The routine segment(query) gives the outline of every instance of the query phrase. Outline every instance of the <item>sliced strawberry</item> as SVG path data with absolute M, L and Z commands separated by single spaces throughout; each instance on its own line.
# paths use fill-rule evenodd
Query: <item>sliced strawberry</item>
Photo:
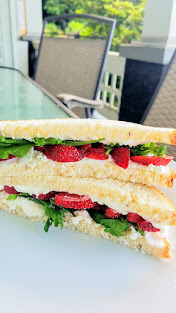
M 55 198 L 54 197 L 56 193 L 57 192 L 52 191 L 46 194 L 33 195 L 34 198 L 41 200 L 47 200 L 51 198 Z
M 79 151 L 82 155 L 84 158 L 86 150 L 90 149 L 91 148 L 91 144 L 85 144 L 87 145 L 80 146 L 78 149 Z
M 125 169 L 128 168 L 129 163 L 130 159 L 130 149 L 127 147 L 117 147 L 112 150 L 111 155 L 113 159 L 114 162 L 119 166 Z
M 98 203 L 92 208 L 95 210 L 100 210 L 105 207 L 103 205 L 99 205 Z
M 108 218 L 115 219 L 113 218 L 118 218 L 122 215 L 120 213 L 115 210 L 108 207 L 106 207 L 105 212 L 105 216 Z
M 88 158 L 96 159 L 100 160 L 103 160 L 108 159 L 108 155 L 106 155 L 106 150 L 103 145 L 104 144 L 99 144 L 97 148 L 90 148 L 86 150 L 84 155 Z
M 140 221 L 143 221 L 143 218 L 137 214 L 135 213 L 128 213 L 126 217 L 126 218 L 129 222 L 136 223 Z
M 43 152 L 46 150 L 47 146 L 46 145 L 44 146 L 40 147 L 42 146 L 35 146 L 34 149 L 35 150 L 45 153 Z
M 144 231 L 151 232 L 157 232 L 161 230 L 156 228 L 152 225 L 153 224 L 145 220 L 140 220 L 142 221 L 138 221 L 137 224 L 140 229 Z
M 162 158 L 153 156 L 131 156 L 131 160 L 134 162 L 140 163 L 140 164 L 148 166 L 150 164 L 154 164 L 152 165 L 158 166 L 162 165 L 165 166 L 171 162 L 174 158 L 175 157 L 170 156 L 166 156 Z
M 11 159 L 16 158 L 16 156 L 9 154 L 8 158 L 6 159 L 0 159 L 0 161 L 5 161 Z
M 4 191 L 9 194 L 20 194 L 20 192 L 17 192 L 13 186 L 12 187 L 6 186 L 4 186 Z
M 48 158 L 58 162 L 75 162 L 81 160 L 83 157 L 77 148 L 72 146 L 58 145 L 55 145 L 47 147 L 44 153 L 47 157 Z
M 70 194 L 66 192 L 59 192 L 55 197 L 55 201 L 56 205 L 61 206 L 62 206 L 65 208 L 81 209 L 87 209 L 92 208 L 98 204 L 96 202 L 92 202 L 90 198 L 89 197 L 85 195 L 81 196 L 76 194 Z

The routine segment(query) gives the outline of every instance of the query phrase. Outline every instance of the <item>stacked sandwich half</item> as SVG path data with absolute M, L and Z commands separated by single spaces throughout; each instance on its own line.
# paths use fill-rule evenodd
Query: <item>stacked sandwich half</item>
M 44 230 L 47 232 L 51 226 L 64 226 L 98 236 L 113 240 L 158 257 L 170 258 L 170 246 L 167 236 L 167 231 L 176 225 L 176 209 L 172 204 L 155 186 L 172 187 L 176 174 L 168 165 L 173 157 L 166 154 L 167 147 L 157 143 L 170 144 L 176 144 L 176 129 L 163 129 L 148 127 L 130 123 L 112 121 L 64 119 L 55 119 L 53 120 L 4 121 L 0 123 L 0 209 L 24 216 L 36 221 L 45 221 Z

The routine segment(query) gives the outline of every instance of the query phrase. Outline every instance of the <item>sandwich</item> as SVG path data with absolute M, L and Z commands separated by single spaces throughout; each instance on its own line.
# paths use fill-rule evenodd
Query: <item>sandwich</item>
M 51 226 L 68 228 L 115 241 L 160 258 L 169 258 L 172 253 L 172 246 L 168 235 L 176 224 L 176 209 L 172 204 L 155 186 L 172 187 L 176 174 L 168 165 L 174 157 L 166 155 L 167 148 L 166 144 L 176 144 L 176 130 L 147 127 L 131 123 L 122 122 L 94 120 L 54 119 L 55 120 L 0 121 L 0 209 L 18 215 L 27 217 L 34 221 L 43 221 L 46 233 Z M 156 145 L 162 143 L 166 145 Z
M 67 227 L 71 229 L 81 231 L 96 236 L 106 238 L 160 258 L 170 258 L 172 251 L 168 235 L 173 225 L 176 225 L 176 209 L 167 198 L 154 187 L 137 184 L 110 179 L 81 178 L 54 176 L 1 176 L 0 207 L 3 210 L 18 215 L 27 217 L 34 221 L 41 221 L 45 222 L 44 229 L 47 233 L 51 226 L 60 227 Z
M 0 121 L 0 171 L 1 175 L 6 175 L 9 171 L 13 177 L 18 171 L 18 175 L 26 175 L 30 176 L 34 173 L 41 175 L 58 176 L 83 178 L 88 177 L 96 178 L 100 179 L 105 178 L 110 178 L 153 186 L 172 187 L 176 174 L 169 166 L 173 156 L 167 156 L 167 148 L 166 144 L 176 144 L 176 129 L 157 128 L 144 126 L 132 123 L 102 120 L 60 119 L 52 120 L 7 121 Z M 164 145 L 157 144 L 163 143 Z

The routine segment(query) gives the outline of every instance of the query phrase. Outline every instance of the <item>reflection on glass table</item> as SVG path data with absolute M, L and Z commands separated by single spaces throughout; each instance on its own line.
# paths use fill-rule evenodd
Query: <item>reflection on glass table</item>
M 56 99 L 40 88 L 37 84 L 17 70 L 6 68 L 0 67 L 0 120 L 11 120 L 34 119 L 41 119 L 62 118 L 77 117 L 61 103 Z

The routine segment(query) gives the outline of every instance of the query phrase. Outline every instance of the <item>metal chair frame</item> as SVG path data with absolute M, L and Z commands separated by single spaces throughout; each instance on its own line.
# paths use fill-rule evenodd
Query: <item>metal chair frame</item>
M 97 16 L 86 14 L 78 14 L 74 13 L 72 14 L 63 14 L 58 16 L 54 16 L 46 17 L 44 20 L 44 24 L 41 36 L 37 61 L 36 64 L 35 72 L 34 77 L 34 81 L 36 78 L 37 68 L 39 59 L 40 57 L 40 53 L 43 39 L 45 32 L 46 27 L 49 22 L 60 22 L 58 21 L 74 18 L 79 19 L 77 18 L 82 18 L 97 21 L 104 23 L 110 24 L 110 28 L 108 36 L 106 38 L 106 44 L 101 64 L 101 67 L 97 78 L 97 82 L 95 88 L 94 95 L 92 100 L 97 100 L 98 94 L 101 84 L 103 77 L 105 67 L 108 54 L 108 52 L 110 49 L 111 44 L 115 27 L 116 23 L 116 20 L 109 18 Z M 94 109 L 88 108 L 86 108 L 86 116 L 88 117 L 92 117 L 92 114 Z

